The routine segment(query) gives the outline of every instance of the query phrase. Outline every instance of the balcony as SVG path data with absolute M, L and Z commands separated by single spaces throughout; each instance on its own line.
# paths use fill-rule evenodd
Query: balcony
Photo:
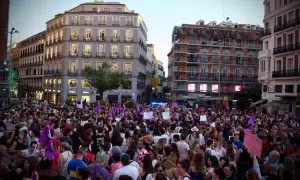
M 128 42 L 133 42 L 133 39 L 125 38 L 125 42 L 130 43 Z
M 258 52 L 258 57 L 261 58 L 266 58 L 271 57 L 271 53 L 270 49 L 264 49 Z
M 131 59 L 132 58 L 132 54 L 130 52 L 129 54 L 125 54 L 125 59 Z
M 279 54 L 287 52 L 296 51 L 294 50 L 299 50 L 300 48 L 300 42 L 299 42 L 295 44 L 291 44 L 283 46 L 277 47 L 273 49 L 273 54 L 276 55 L 274 54 Z
M 97 25 L 106 25 L 106 22 L 104 21 L 99 21 L 101 22 Z
M 57 69 L 55 70 L 44 70 L 44 75 L 61 75 L 62 73 L 62 71 Z
M 78 69 L 68 69 L 68 75 L 77 75 L 78 73 Z
M 266 29 L 262 31 L 261 34 L 262 37 L 266 36 L 271 35 L 271 30 L 270 29 Z
M 79 36 L 70 36 L 70 40 L 79 40 Z
M 105 41 L 106 39 L 106 37 L 104 36 L 99 36 L 97 37 L 98 41 Z
M 111 58 L 118 58 L 119 57 L 117 52 L 113 52 L 111 55 Z
M 113 37 L 111 40 L 111 41 L 116 42 L 120 42 L 120 37 Z
M 281 24 L 274 26 L 274 33 L 288 28 L 295 26 L 299 24 L 300 24 L 300 19 L 299 17 L 295 19 L 293 19 L 288 21 L 283 23 L 284 24 Z
M 89 37 L 84 38 L 84 41 L 92 41 L 93 37 L 91 36 Z
M 92 55 L 91 51 L 84 51 L 83 54 L 84 57 L 92 57 Z
M 96 55 L 98 57 L 105 57 L 105 53 L 103 52 L 97 52 Z
M 72 52 L 71 50 L 69 53 L 69 56 L 75 57 L 79 55 L 78 54 L 77 51 Z
M 289 69 L 291 70 L 277 71 L 273 71 L 272 73 L 272 77 L 274 78 L 289 77 L 299 77 L 300 75 L 300 69 Z

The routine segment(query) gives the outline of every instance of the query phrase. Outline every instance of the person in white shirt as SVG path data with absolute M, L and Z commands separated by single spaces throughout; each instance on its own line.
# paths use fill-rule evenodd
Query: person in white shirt
M 181 140 L 176 143 L 177 145 L 178 150 L 180 155 L 180 160 L 184 160 L 187 156 L 188 155 L 188 151 L 190 150 L 189 144 L 185 141 L 187 136 L 185 135 L 187 134 L 181 134 L 180 137 Z
M 138 171 L 140 170 L 140 166 L 137 162 L 133 160 L 135 156 L 136 155 L 134 150 L 129 149 L 129 150 L 126 151 L 126 154 L 128 154 L 130 158 L 130 161 L 129 166 L 136 167 Z
M 211 139 L 207 140 L 206 146 L 207 144 L 206 152 L 210 152 L 208 153 L 212 156 L 216 156 L 216 152 L 217 151 L 213 150 L 214 146 L 213 141 L 214 140 Z
M 35 141 L 31 141 L 30 146 L 29 148 L 21 151 L 23 155 L 23 156 L 28 157 L 35 156 L 33 157 L 38 157 L 39 155 L 39 151 L 37 149 L 38 143 Z
M 131 180 L 137 180 L 138 178 L 139 173 L 138 172 L 137 168 L 130 165 L 130 156 L 127 154 L 123 154 L 121 157 L 121 162 L 123 166 L 123 167 L 120 168 L 115 171 L 113 178 L 113 180 L 118 180 L 120 176 L 125 175 L 129 176 L 133 179 Z

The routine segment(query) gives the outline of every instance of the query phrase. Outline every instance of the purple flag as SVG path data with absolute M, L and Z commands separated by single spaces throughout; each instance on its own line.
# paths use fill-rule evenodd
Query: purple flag
M 140 108 L 138 103 L 136 106 L 136 115 L 139 115 L 140 111 Z
M 52 142 L 50 130 L 49 123 L 50 122 L 46 121 L 44 123 L 44 127 L 40 135 L 39 139 L 39 143 L 45 148 L 46 156 L 50 161 L 53 158 L 54 152 L 53 142 Z
M 255 123 L 255 120 L 254 113 L 251 113 L 250 118 L 248 121 L 248 129 L 252 129 Z
M 97 108 L 95 108 L 97 113 L 100 113 L 102 109 L 102 107 L 100 103 L 98 101 L 96 107 Z

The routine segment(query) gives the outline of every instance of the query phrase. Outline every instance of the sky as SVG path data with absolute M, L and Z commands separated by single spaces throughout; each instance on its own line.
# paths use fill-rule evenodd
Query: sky
M 105 0 L 105 2 L 120 2 L 126 4 L 129 10 L 133 10 L 142 15 L 148 29 L 148 43 L 153 43 L 155 47 L 155 56 L 164 63 L 165 70 L 167 73 L 168 59 L 167 54 L 170 52 L 172 45 L 171 39 L 173 27 L 182 24 L 195 24 L 198 20 L 203 19 L 207 23 L 214 20 L 218 23 L 224 21 L 228 17 L 233 23 L 251 24 L 263 26 L 263 15 L 264 11 L 263 0 L 119 0 Z M 46 29 L 46 22 L 51 19 L 57 14 L 69 10 L 82 3 L 88 2 L 92 2 L 95 0 L 10 0 L 10 8 L 9 27 L 15 27 L 20 33 L 13 35 L 13 42 L 21 41 L 33 35 Z

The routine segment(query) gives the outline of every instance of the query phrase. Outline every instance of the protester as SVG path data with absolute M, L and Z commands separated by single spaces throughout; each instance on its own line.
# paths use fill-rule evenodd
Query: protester
M 45 103 L 35 104 L 26 103 L 22 106 L 14 105 L 0 111 L 0 178 L 16 180 L 26 178 L 31 179 L 64 178 L 73 180 L 82 179 L 148 179 L 168 179 L 201 180 L 205 179 L 248 180 L 268 179 L 293 180 L 299 179 L 300 159 L 299 151 L 300 139 L 300 130 L 299 122 L 293 118 L 279 114 L 274 115 L 247 110 L 243 111 L 224 109 L 190 109 L 170 106 L 166 107 L 153 107 L 145 105 L 140 105 L 116 104 L 100 103 L 90 104 L 85 101 L 77 105 L 57 105 Z M 164 119 L 161 113 L 168 109 L 170 119 Z M 249 143 L 250 135 L 261 140 Z M 144 120 L 143 114 L 149 112 L 153 116 Z M 206 116 L 204 121 L 200 121 L 200 116 Z M 261 148 L 261 152 L 254 151 Z

